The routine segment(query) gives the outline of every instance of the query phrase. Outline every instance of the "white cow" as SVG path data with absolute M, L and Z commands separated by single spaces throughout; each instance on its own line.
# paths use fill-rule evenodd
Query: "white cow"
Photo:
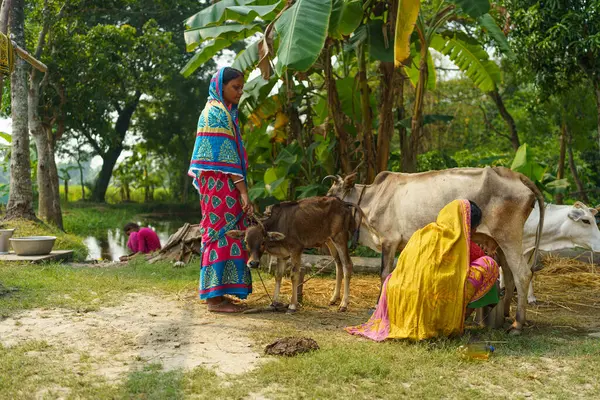
M 545 219 L 539 247 L 540 251 L 550 251 L 578 247 L 600 253 L 600 231 L 596 223 L 595 216 L 599 211 L 594 208 L 590 208 L 578 201 L 573 205 L 560 205 L 548 204 L 545 208 Z M 534 210 L 527 219 L 524 228 L 523 243 L 524 255 L 528 258 L 531 254 L 535 245 L 535 239 L 539 218 L 539 209 L 536 203 Z M 533 278 L 528 290 L 528 301 L 531 305 L 537 301 L 533 291 Z M 504 286 L 502 281 L 500 286 Z

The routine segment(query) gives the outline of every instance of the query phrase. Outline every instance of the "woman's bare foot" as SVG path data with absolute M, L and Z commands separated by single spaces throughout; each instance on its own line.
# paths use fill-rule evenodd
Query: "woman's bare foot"
M 239 313 L 244 311 L 248 308 L 242 304 L 235 304 L 224 298 L 220 298 L 223 300 L 220 302 L 209 302 L 207 307 L 209 312 L 232 313 Z

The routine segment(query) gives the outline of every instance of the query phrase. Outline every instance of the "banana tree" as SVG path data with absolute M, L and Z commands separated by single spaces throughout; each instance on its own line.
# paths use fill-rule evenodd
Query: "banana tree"
M 410 172 L 416 171 L 416 159 L 419 141 L 422 135 L 424 99 L 427 88 L 432 88 L 436 83 L 430 49 L 434 49 L 449 57 L 465 75 L 472 79 L 475 85 L 485 92 L 494 91 L 501 78 L 500 68 L 489 57 L 482 45 L 462 32 L 449 25 L 450 21 L 464 15 L 473 20 L 493 38 L 503 52 L 509 54 L 510 50 L 505 36 L 489 13 L 490 5 L 489 0 L 439 0 L 423 8 L 419 0 L 399 0 L 394 39 L 394 61 L 396 66 L 404 68 L 415 88 L 415 99 L 409 136 L 401 139 L 403 170 Z

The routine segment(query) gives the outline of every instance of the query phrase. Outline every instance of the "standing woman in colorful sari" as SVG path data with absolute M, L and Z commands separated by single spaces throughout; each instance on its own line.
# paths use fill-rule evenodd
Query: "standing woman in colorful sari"
M 252 207 L 248 197 L 247 176 L 247 155 L 242 141 L 238 117 L 238 104 L 243 93 L 244 79 L 243 73 L 235 69 L 227 67 L 219 70 L 211 79 L 208 99 L 206 105 L 199 118 L 196 140 L 188 174 L 194 179 L 193 183 L 200 195 L 200 203 L 202 212 L 201 229 L 202 239 L 199 295 L 201 300 L 207 300 L 209 312 L 243 312 L 244 307 L 229 300 L 223 295 L 231 295 L 244 300 L 252 291 L 251 275 L 247 265 L 247 255 L 240 241 L 226 236 L 225 232 L 234 229 L 245 230 L 248 225 L 246 214 L 252 214 Z
M 463 333 L 465 317 L 468 310 L 499 301 L 495 284 L 499 274 L 499 267 L 495 260 L 487 255 L 475 244 L 471 242 L 471 236 L 482 220 L 481 209 L 474 203 L 467 200 L 455 200 L 444 207 L 438 215 L 436 222 L 430 224 L 413 234 L 400 256 L 395 269 L 384 282 L 380 299 L 376 310 L 368 322 L 362 325 L 346 328 L 349 333 L 363 336 L 376 341 L 394 338 L 420 340 L 441 336 L 451 336 Z

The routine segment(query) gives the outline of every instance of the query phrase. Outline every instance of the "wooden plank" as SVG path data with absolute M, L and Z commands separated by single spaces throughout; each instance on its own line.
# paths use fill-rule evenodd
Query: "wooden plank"
M 35 58 L 31 55 L 24 49 L 17 45 L 17 42 L 11 41 L 14 49 L 17 54 L 24 60 L 41 72 L 46 72 L 48 68 L 45 64 Z
M 56 250 L 47 255 L 29 256 L 19 256 L 12 252 L 8 254 L 0 254 L 0 263 L 5 261 L 10 262 L 30 262 L 35 263 L 48 261 L 69 260 L 73 258 L 73 250 Z

